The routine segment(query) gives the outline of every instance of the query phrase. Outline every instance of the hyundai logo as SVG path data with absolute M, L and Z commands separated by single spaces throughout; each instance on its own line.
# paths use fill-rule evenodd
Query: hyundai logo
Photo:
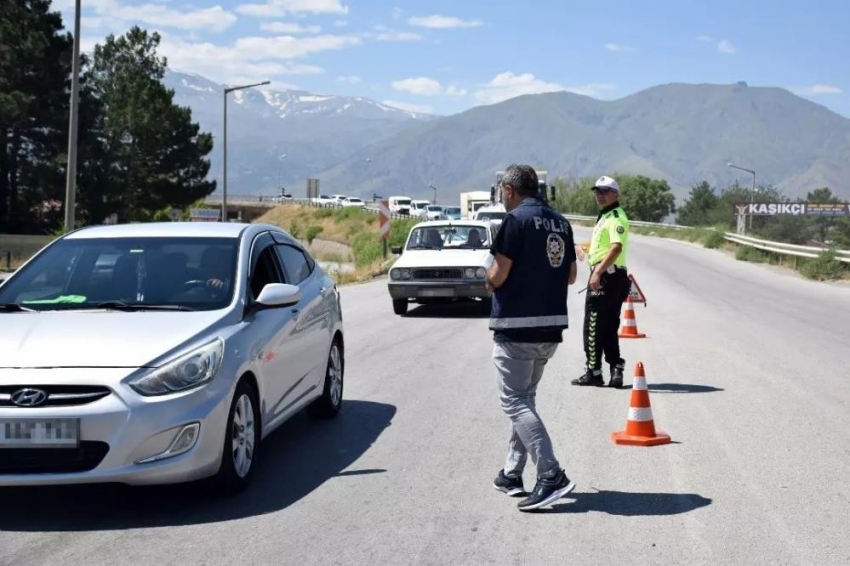
M 14 392 L 11 396 L 11 401 L 16 405 L 22 407 L 32 407 L 39 406 L 47 400 L 48 395 L 45 391 L 38 389 L 25 388 Z

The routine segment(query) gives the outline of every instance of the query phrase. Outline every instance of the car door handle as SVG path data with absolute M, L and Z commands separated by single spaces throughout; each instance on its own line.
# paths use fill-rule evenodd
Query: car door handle
M 296 315 L 300 312 L 299 309 L 295 308 L 294 308 L 292 309 L 291 310 L 292 314 Z

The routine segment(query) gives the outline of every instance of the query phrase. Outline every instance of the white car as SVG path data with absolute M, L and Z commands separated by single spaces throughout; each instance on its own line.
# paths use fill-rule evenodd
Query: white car
M 365 208 L 366 204 L 363 200 L 357 197 L 347 197 L 340 202 L 342 207 L 354 207 Z
M 426 220 L 442 220 L 447 219 L 445 214 L 444 209 L 441 205 L 427 205 L 425 208 L 425 216 Z
M 409 215 L 413 217 L 419 217 L 424 219 L 426 215 L 426 207 L 431 205 L 430 201 L 424 200 L 412 200 L 410 206 L 409 211 Z
M 320 195 L 312 199 L 313 204 L 321 206 L 328 206 L 336 204 L 336 202 L 334 198 L 330 196 L 326 195 Z
M 491 243 L 496 234 L 496 227 L 490 222 L 466 220 L 456 221 L 442 220 L 417 223 L 411 230 L 404 247 L 393 247 L 392 252 L 400 255 L 389 272 L 388 287 L 395 314 L 406 315 L 410 303 L 424 304 L 428 303 L 463 300 L 481 301 L 488 306 L 492 295 L 485 285 L 485 277 Z
M 318 417 L 335 417 L 342 406 L 344 351 L 341 304 L 337 287 L 297 240 L 277 226 L 263 224 L 167 222 L 96 226 L 70 232 L 46 246 L 0 286 L 0 486 L 100 483 L 165 484 L 212 478 L 223 492 L 240 491 L 254 478 L 263 439 L 305 407 Z

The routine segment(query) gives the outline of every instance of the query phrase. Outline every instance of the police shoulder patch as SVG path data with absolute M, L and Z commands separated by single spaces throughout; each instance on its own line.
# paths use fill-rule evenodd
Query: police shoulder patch
M 623 234 L 625 231 L 624 227 L 622 225 L 618 225 L 616 229 L 617 232 L 621 234 Z

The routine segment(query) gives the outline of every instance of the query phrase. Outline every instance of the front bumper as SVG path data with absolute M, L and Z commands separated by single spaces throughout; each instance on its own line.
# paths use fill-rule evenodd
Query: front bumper
M 436 281 L 389 281 L 388 286 L 390 295 L 393 300 L 408 299 L 416 301 L 421 300 L 465 298 L 478 298 L 485 299 L 490 298 L 493 294 L 487 289 L 484 280 L 467 281 L 449 280 L 438 280 Z
M 36 408 L 0 407 L 0 420 L 77 418 L 80 424 L 80 448 L 0 448 L 0 486 L 48 485 L 116 482 L 132 485 L 162 484 L 198 480 L 216 473 L 220 464 L 232 392 L 229 381 L 220 375 L 204 387 L 175 395 L 159 397 L 143 397 L 119 382 L 129 370 L 101 369 L 54 369 L 50 370 L 0 370 L 0 382 L 32 386 L 80 384 L 105 386 L 112 390 L 108 396 L 86 404 Z M 192 448 L 180 455 L 148 463 L 137 462 L 166 451 L 183 427 L 192 423 L 200 424 Z

